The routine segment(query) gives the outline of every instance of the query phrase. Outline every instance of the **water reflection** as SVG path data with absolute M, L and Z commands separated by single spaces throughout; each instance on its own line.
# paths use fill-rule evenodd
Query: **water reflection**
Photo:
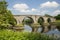
M 28 25 L 24 25 L 24 31 L 26 31 L 31 32 L 32 30 L 32 28 Z
M 48 34 L 60 34 L 60 31 L 56 28 L 53 29 L 53 28 L 47 32 L 45 33 Z M 24 31 L 26 31 L 31 32 L 32 30 L 32 28 L 30 26 L 26 25 L 24 25 Z M 42 27 L 38 28 L 38 31 L 36 32 L 41 32 L 42 31 Z
M 31 32 L 32 30 L 32 28 L 28 25 L 24 25 L 24 31 L 26 31 Z M 42 27 L 38 28 L 38 31 L 36 32 L 41 32 L 42 31 Z
M 40 27 L 39 29 L 38 27 L 38 32 L 41 32 L 42 31 L 42 27 Z
M 53 30 L 51 30 L 45 34 L 60 34 L 60 32 L 57 28 Z

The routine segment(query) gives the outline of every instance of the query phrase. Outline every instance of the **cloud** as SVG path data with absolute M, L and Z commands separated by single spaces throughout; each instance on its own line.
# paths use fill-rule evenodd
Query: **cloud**
M 14 7 L 13 8 L 18 11 L 21 12 L 36 12 L 38 10 L 34 8 L 33 7 L 30 11 L 29 9 L 29 6 L 26 4 L 16 4 L 12 6 Z
M 21 12 L 29 12 L 28 8 L 30 7 L 26 4 L 16 4 L 12 7 L 15 9 Z
M 30 10 L 34 12 L 35 11 L 37 11 L 37 9 L 33 8 Z
M 22 10 L 19 12 L 32 12 L 29 10 Z
M 57 16 L 56 15 L 60 14 L 60 10 L 55 10 L 51 15 Z
M 45 7 L 58 7 L 59 5 L 57 2 L 53 1 L 52 2 L 48 1 L 49 2 L 46 2 L 40 5 L 42 8 Z
M 56 10 L 51 12 L 52 11 L 48 11 L 44 10 L 39 13 L 42 15 L 48 14 L 52 16 L 58 16 L 56 15 L 60 14 L 60 10 Z
M 58 3 L 54 1 L 52 2 L 48 2 L 50 1 L 46 2 L 40 5 L 42 8 L 38 9 L 40 8 L 35 9 L 37 8 L 28 8 L 30 7 L 26 4 L 17 4 L 13 5 L 14 10 L 18 12 L 20 13 L 18 14 L 29 15 L 31 14 L 32 15 L 43 15 L 48 14 L 54 16 L 58 15 L 59 13 L 60 15 L 60 10 L 56 10 L 55 8 L 52 10 L 51 9 L 53 8 L 48 9 L 49 7 L 58 7 L 60 5 Z M 44 8 L 47 7 L 48 7 L 48 8 Z M 12 9 L 11 8 L 11 10 L 12 10 Z M 41 10 L 40 11 L 40 9 L 41 9 Z M 54 10 L 55 10 L 55 11 L 54 12 Z

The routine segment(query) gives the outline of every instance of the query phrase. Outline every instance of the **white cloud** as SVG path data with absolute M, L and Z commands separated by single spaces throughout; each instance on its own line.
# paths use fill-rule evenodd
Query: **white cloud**
M 33 8 L 30 10 L 34 12 L 35 11 L 37 11 L 37 9 Z
M 44 10 L 40 12 L 42 16 L 43 15 L 48 14 L 52 16 L 56 16 L 56 15 L 60 14 L 60 10 L 56 10 L 51 12 L 49 11 Z
M 12 7 L 15 9 L 21 12 L 29 12 L 28 8 L 30 7 L 26 4 L 16 4 Z
M 19 10 L 25 10 L 29 8 L 27 4 L 16 4 L 12 7 Z
M 43 8 L 41 10 L 40 9 L 35 9 L 35 8 L 30 9 L 29 6 L 27 4 L 15 4 L 15 5 L 13 5 L 14 10 L 16 10 L 19 11 L 21 14 L 23 14 L 23 15 L 28 15 L 31 14 L 31 15 L 44 15 L 44 14 L 49 14 L 53 16 L 55 16 L 55 15 L 60 14 L 60 10 L 55 10 L 53 13 L 52 11 L 49 11 L 49 9 L 47 9 L 45 10 L 45 9 L 43 9 L 44 7 L 58 7 L 60 5 L 57 2 L 53 1 L 53 2 L 49 2 L 49 1 L 40 5 Z M 50 9 L 51 9 L 51 8 Z
M 55 10 L 51 15 L 57 16 L 56 15 L 60 14 L 60 10 Z
M 46 2 L 40 5 L 42 8 L 45 7 L 58 7 L 59 5 L 57 2 L 53 1 L 52 2 L 48 1 L 49 2 Z
M 29 9 L 29 6 L 26 4 L 15 4 L 13 7 L 14 9 L 19 11 L 20 12 L 34 12 L 38 10 L 34 8 L 33 7 L 30 11 Z
M 19 12 L 32 12 L 29 10 L 22 10 Z

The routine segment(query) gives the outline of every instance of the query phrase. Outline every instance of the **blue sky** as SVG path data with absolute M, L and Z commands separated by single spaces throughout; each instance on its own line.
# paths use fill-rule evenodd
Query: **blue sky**
M 60 0 L 6 0 L 8 3 L 8 9 L 11 10 L 14 15 L 41 15 L 48 14 L 54 16 L 58 15 L 59 13 L 60 15 Z

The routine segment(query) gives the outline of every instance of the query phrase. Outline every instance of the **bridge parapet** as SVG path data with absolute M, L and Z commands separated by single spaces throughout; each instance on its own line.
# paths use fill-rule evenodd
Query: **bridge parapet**
M 37 15 L 14 15 L 15 20 L 16 18 L 17 24 L 18 24 L 22 23 L 23 19 L 27 17 L 31 17 L 33 19 L 34 23 L 37 23 L 40 16 L 41 17 L 44 19 L 44 23 L 47 23 L 47 20 L 49 17 Z M 54 22 L 56 20 L 52 17 L 50 17 L 51 21 Z

